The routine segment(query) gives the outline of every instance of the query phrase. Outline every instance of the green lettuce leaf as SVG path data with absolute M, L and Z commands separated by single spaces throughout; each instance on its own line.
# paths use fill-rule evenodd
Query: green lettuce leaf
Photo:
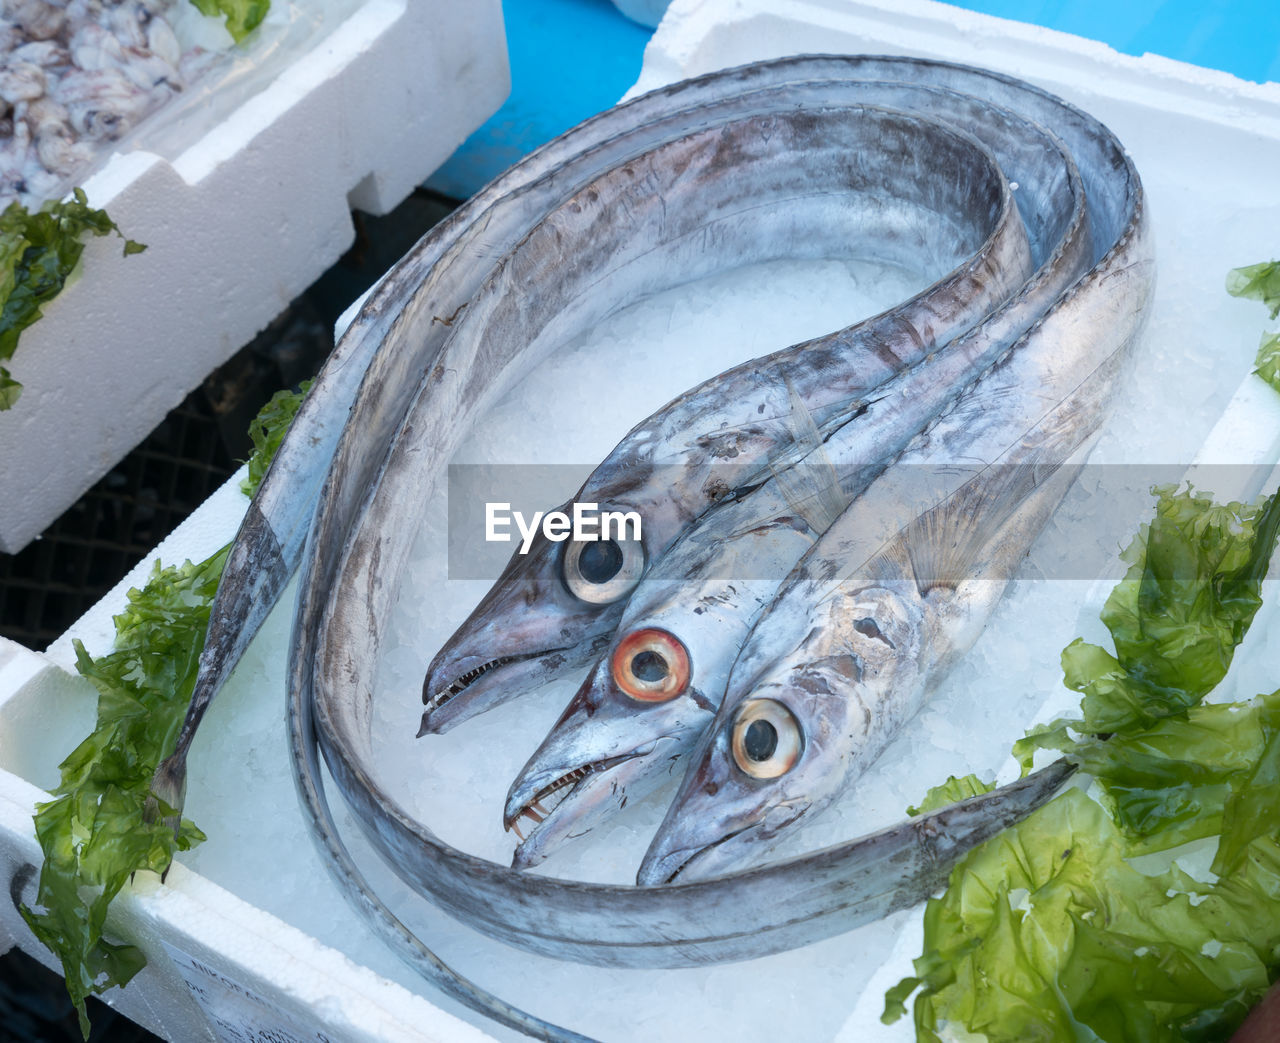
M 885 1018 L 892 1021 L 902 1007 L 908 981 L 921 983 L 914 1009 L 918 1040 L 940 1041 L 944 1029 L 960 1026 L 993 1042 L 1093 1040 L 1154 1041 L 1225 1039 L 1268 987 L 1280 934 L 1280 904 L 1276 903 L 1280 847 L 1272 835 L 1252 841 L 1240 872 L 1211 885 L 1196 881 L 1174 865 L 1158 875 L 1145 875 L 1128 864 L 1124 840 L 1105 810 L 1078 789 L 1072 789 L 971 853 L 953 872 L 946 894 L 929 902 L 925 914 L 926 956 L 916 961 L 916 976 L 890 992 Z
M 112 653 L 95 659 L 76 640 L 77 668 L 98 690 L 97 727 L 60 765 L 61 780 L 50 801 L 37 805 L 34 827 L 44 855 L 35 906 L 19 910 L 36 937 L 59 958 L 86 1040 L 90 1029 L 84 999 L 128 982 L 146 963 L 139 948 L 106 940 L 103 933 L 110 903 L 137 870 L 166 871 L 175 853 L 206 839 L 191 821 L 182 819 L 177 835 L 162 822 L 176 810 L 160 801 L 161 815 L 148 822 L 144 812 L 155 767 L 173 750 L 193 689 L 213 598 L 231 545 L 199 563 L 165 568 L 157 561 L 145 587 L 128 591 L 126 609 L 114 618 L 116 636 Z M 255 491 L 302 399 L 302 393 L 279 392 L 251 425 L 255 451 L 248 464 Z
M 40 318 L 42 306 L 57 296 L 82 255 L 85 235 L 122 234 L 104 210 L 89 208 L 84 190 L 76 187 L 71 200 L 46 203 L 38 212 L 31 213 L 14 201 L 0 215 L 0 362 L 12 358 L 22 332 Z M 0 366 L 0 410 L 11 408 L 21 395 L 21 386 L 4 366 Z M 144 246 L 126 238 L 124 248 L 125 256 L 145 250 Z
M 1231 270 L 1226 277 L 1226 291 L 1234 296 L 1261 301 L 1269 310 L 1271 318 L 1276 318 L 1280 313 L 1280 261 L 1271 261 Z
M 1255 368 L 1253 372 L 1269 384 L 1273 389 L 1280 391 L 1280 333 L 1268 333 L 1263 335 L 1255 361 Z
M 1280 520 L 1280 502 L 1274 497 L 1262 504 L 1216 504 L 1209 498 L 1168 486 L 1157 488 L 1156 514 L 1121 555 L 1131 566 L 1105 603 L 1101 617 L 1113 637 L 1115 653 L 1077 639 L 1062 652 L 1065 685 L 1083 694 L 1081 719 L 1055 722 L 1049 730 L 1031 734 L 1015 748 L 1026 767 L 1036 746 L 1066 750 L 1060 739 L 1064 725 L 1084 735 L 1107 734 L 1149 727 L 1166 716 L 1186 713 L 1221 681 L 1261 602 L 1261 580 L 1275 544 L 1276 527 Z
M 269 0 L 191 0 L 194 6 L 205 16 L 223 16 L 227 29 L 238 44 L 263 21 L 269 10 L 270 5 Z
M 255 495 L 275 454 L 313 381 L 303 381 L 298 392 L 287 390 L 278 391 L 261 410 L 249 426 L 249 433 L 254 449 L 248 461 L 248 474 L 241 484 L 241 489 L 249 498 Z
M 1115 652 L 1076 640 L 1063 653 L 1065 682 L 1083 695 L 1080 716 L 1040 725 L 1014 746 L 1026 771 L 1037 749 L 1059 750 L 1096 781 L 1097 801 L 1075 787 L 969 854 L 952 872 L 947 892 L 926 907 L 924 951 L 911 975 L 886 993 L 885 1021 L 901 1017 L 913 992 L 917 1039 L 931 1041 L 965 1032 L 982 1034 L 991 1043 L 1022 1040 L 1207 1041 L 1226 1039 L 1267 989 L 1280 965 L 1280 692 L 1235 704 L 1204 704 L 1203 699 L 1222 678 L 1253 619 L 1280 525 L 1280 495 L 1253 505 L 1219 505 L 1192 492 L 1161 488 L 1154 517 L 1123 554 L 1131 566 L 1102 609 Z M 1197 882 L 1174 865 L 1148 876 L 1129 861 L 1195 841 L 1216 843 L 1212 882 Z
M 185 850 L 205 837 L 190 821 L 183 820 L 177 837 L 160 822 L 145 824 L 142 813 L 155 767 L 176 739 L 191 693 L 212 599 L 226 556 L 227 548 L 198 565 L 163 568 L 157 563 L 145 588 L 130 590 L 126 610 L 115 618 L 116 640 L 113 652 L 95 661 L 77 640 L 77 669 L 99 689 L 97 726 L 61 765 L 61 781 L 52 800 L 37 807 L 36 831 L 45 855 L 35 907 L 20 910 L 34 934 L 58 956 L 86 1038 L 89 1030 L 84 997 L 127 982 L 146 963 L 140 949 L 105 941 L 103 932 L 108 905 L 137 869 L 164 869 L 176 849 Z M 83 886 L 97 891 L 86 906 L 79 894 Z
M 951 776 L 943 783 L 930 789 L 919 806 L 907 807 L 907 814 L 913 817 L 931 812 L 968 798 L 992 791 L 995 787 L 995 782 L 985 783 L 975 775 L 969 774 L 959 778 Z

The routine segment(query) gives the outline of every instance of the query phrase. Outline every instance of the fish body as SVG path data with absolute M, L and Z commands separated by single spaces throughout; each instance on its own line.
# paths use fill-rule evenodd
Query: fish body
M 863 395 L 906 365 L 953 341 L 980 316 L 1021 288 L 1034 270 L 1028 239 L 1010 191 L 986 149 L 962 131 L 942 133 L 932 120 L 852 105 L 730 120 L 653 150 L 642 178 L 628 166 L 592 184 L 593 202 L 611 223 L 574 221 L 590 246 L 588 259 L 562 257 L 563 213 L 548 218 L 544 228 L 554 232 L 561 293 L 575 293 L 575 275 L 595 286 L 617 273 L 604 299 L 614 306 L 665 286 L 673 269 L 703 275 L 724 265 L 766 259 L 783 243 L 807 256 L 873 256 L 898 264 L 914 253 L 913 268 L 947 272 L 934 285 L 893 311 L 736 367 L 683 394 L 633 428 L 580 488 L 573 501 L 641 517 L 641 540 L 617 541 L 619 559 L 637 580 L 699 516 L 749 481 L 788 442 L 791 389 L 820 424 L 860 409 Z M 598 582 L 580 569 L 580 545 L 553 542 L 540 533 L 528 548 L 520 548 L 492 590 L 434 659 L 424 679 L 422 732 L 441 731 L 585 659 L 614 628 L 635 580 L 619 587 L 612 572 Z M 652 230 L 646 253 L 637 256 L 635 227 Z M 749 209 L 739 187 L 748 180 L 761 195 Z M 545 324 L 532 317 L 518 327 L 526 335 Z M 616 211 L 630 215 L 622 229 L 613 224 Z M 564 209 L 585 208 L 586 200 L 573 200 Z M 552 245 L 531 239 L 527 251 Z M 936 240 L 919 252 L 921 235 Z
M 467 424 L 510 385 L 549 342 L 507 336 L 424 338 L 432 314 L 449 316 L 463 302 L 433 297 L 433 284 L 406 273 L 401 295 L 380 298 L 386 332 L 354 402 L 322 490 L 304 558 L 290 651 L 289 705 L 290 747 L 305 815 L 340 887 L 407 959 L 460 999 L 488 1011 L 483 998 L 457 983 L 381 905 L 344 849 L 321 785 L 320 755 L 368 839 L 410 886 L 479 930 L 532 951 L 599 964 L 656 968 L 751 958 L 820 939 L 919 901 L 937 887 L 964 852 L 1045 801 L 1072 772 L 1060 763 L 999 790 L 865 837 L 771 865 L 662 887 L 597 885 L 522 873 L 457 850 L 411 816 L 375 777 L 369 732 L 378 646 L 414 534 L 404 522 L 407 504 L 428 503 Z M 803 93 L 837 81 L 872 79 L 928 83 L 1008 108 L 1054 130 L 1076 162 L 1088 201 L 1088 271 L 1050 302 L 1031 332 L 1055 325 L 1074 344 L 1102 337 L 1121 355 L 1151 297 L 1151 244 L 1140 181 L 1119 143 L 1100 123 L 1043 91 L 1004 75 L 918 59 L 815 57 L 760 63 L 678 84 L 610 111 L 572 140 L 591 148 L 651 124 L 708 126 L 718 100 L 740 95 L 754 105 L 774 87 Z M 559 301 L 560 309 L 573 308 L 563 328 L 607 305 Z M 645 224 L 632 230 L 640 249 L 662 230 Z M 658 254 L 657 264 L 691 263 L 687 254 Z M 759 187 L 747 179 L 736 190 L 747 195 Z M 699 256 L 693 275 L 713 263 Z M 708 249 L 737 247 L 711 239 Z M 558 251 L 579 248 L 566 237 Z
M 1118 315 L 1112 328 L 1083 339 L 1076 309 L 1066 306 L 1043 321 L 922 433 L 886 473 L 822 535 L 757 619 L 733 664 L 716 720 L 709 728 L 639 870 L 638 881 L 648 885 L 720 874 L 765 851 L 797 823 L 810 820 L 845 792 L 919 709 L 926 693 L 979 635 L 1008 580 L 1067 489 L 1101 425 L 1142 320 L 1142 312 Z
M 946 345 L 999 307 L 1003 316 L 982 334 L 984 346 L 1010 341 L 1083 271 L 1091 247 L 1083 190 L 1075 164 L 1052 133 L 1012 112 L 941 86 L 876 82 L 810 86 L 818 99 L 841 98 L 929 113 L 974 135 L 992 153 L 1017 192 L 1018 215 L 1029 238 L 1027 255 L 1011 224 L 993 232 L 993 239 L 1007 239 L 1000 273 L 955 308 L 955 293 L 998 254 L 989 240 L 958 284 L 955 271 L 900 309 L 719 376 L 674 401 L 635 427 L 596 469 L 571 502 L 596 504 L 606 510 L 635 511 L 643 520 L 644 546 L 620 548 L 637 559 L 637 570 L 652 569 L 685 530 L 739 486 L 753 481 L 753 467 L 785 448 L 789 434 L 782 374 L 800 388 L 802 400 L 823 421 L 839 420 L 839 409 L 861 415 L 862 397 L 900 368 Z M 442 731 L 580 663 L 599 650 L 617 624 L 630 586 L 596 598 L 576 574 L 576 544 L 560 546 L 540 537 L 531 548 L 518 553 L 481 603 L 435 657 L 424 679 L 422 733 Z M 899 192 L 899 172 L 889 171 L 885 191 Z M 948 378 L 965 383 L 975 371 L 971 369 Z
M 729 503 L 703 515 L 645 575 L 626 604 L 615 635 L 560 718 L 513 783 L 504 809 L 504 823 L 522 837 L 512 864 L 522 868 L 538 863 L 565 838 L 583 836 L 601 819 L 668 778 L 719 707 L 730 669 L 756 616 L 772 599 L 780 582 L 847 505 L 984 371 L 1002 356 L 1088 266 L 1087 214 L 1083 205 L 1075 208 L 1060 240 L 1039 246 L 1058 261 L 1041 267 L 1026 285 L 987 315 L 973 314 L 974 327 L 945 349 L 909 365 L 867 393 L 858 411 L 819 431 L 805 414 L 812 436 L 792 438 L 792 446 L 770 465 L 771 476 Z M 671 672 L 681 683 L 661 699 L 634 691 L 638 683 L 630 664 L 636 655 L 686 667 Z M 1079 185 L 1073 165 L 1060 176 L 1061 185 Z M 1028 224 L 1042 229 L 1049 223 L 1045 216 L 1030 211 Z M 804 403 L 796 402 L 792 413 L 804 413 Z

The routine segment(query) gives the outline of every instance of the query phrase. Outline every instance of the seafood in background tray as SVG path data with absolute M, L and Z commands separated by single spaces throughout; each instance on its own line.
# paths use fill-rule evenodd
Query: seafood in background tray
M 84 0 L 56 3 L 39 0 L 7 0 L 0 23 L 0 210 L 15 200 L 29 207 L 61 196 L 91 166 L 104 143 L 117 141 L 142 119 L 182 91 L 207 70 L 220 55 L 200 47 L 182 48 L 166 16 L 175 0 L 125 0 L 121 3 Z
M 789 383 L 820 425 L 860 412 L 865 394 L 904 366 L 942 348 L 1023 287 L 1034 270 L 1027 234 L 992 155 L 971 136 L 920 115 L 817 99 L 803 114 L 735 119 L 660 145 L 647 157 L 643 177 L 627 164 L 597 179 L 591 191 L 608 205 L 591 229 L 579 228 L 582 255 L 558 273 L 559 293 L 570 299 L 586 283 L 614 303 L 664 287 L 674 263 L 698 275 L 775 256 L 783 245 L 791 255 L 875 259 L 916 271 L 948 273 L 909 302 L 857 325 L 741 365 L 687 392 L 636 426 L 595 470 L 571 502 L 640 516 L 641 539 L 615 540 L 611 556 L 600 554 L 600 544 L 553 542 L 541 534 L 514 555 L 498 582 L 435 658 L 424 680 L 422 732 L 439 732 L 589 658 L 616 627 L 623 604 L 642 574 L 706 510 L 751 482 L 789 439 Z M 653 229 L 658 239 L 648 264 L 630 263 L 638 229 Z M 552 214 L 539 227 L 547 235 L 563 235 L 564 216 Z M 742 183 L 753 182 L 753 208 L 743 208 Z

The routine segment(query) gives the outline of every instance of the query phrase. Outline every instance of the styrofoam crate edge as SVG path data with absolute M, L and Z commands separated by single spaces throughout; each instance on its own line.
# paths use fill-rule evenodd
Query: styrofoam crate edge
M 866 52 L 924 56 L 991 67 L 1041 84 L 1080 83 L 1082 67 L 1123 86 L 1131 97 L 1190 116 L 1233 125 L 1247 125 L 1280 137 L 1280 83 L 1256 84 L 1227 73 L 1151 54 L 1136 57 L 1118 52 L 1109 45 L 1052 29 L 975 12 L 932 0 L 901 0 L 891 6 L 842 0 L 777 0 L 768 4 L 744 0 L 732 19 L 725 20 L 716 5 L 700 0 L 674 0 L 647 47 L 640 78 L 627 94 L 628 98 L 685 78 L 746 61 L 797 53 L 851 50 L 851 26 L 865 39 Z
M 248 341 L 344 252 L 353 239 L 349 205 L 384 213 L 423 180 L 505 98 L 509 84 L 499 0 L 459 5 L 369 0 L 264 91 L 240 108 L 172 164 L 141 151 L 121 156 L 85 183 L 92 204 L 106 207 L 126 235 L 149 246 L 146 253 L 124 259 L 117 237 L 90 241 L 81 272 L 27 332 L 10 368 L 26 389 L 16 407 L 0 417 L 0 551 L 18 551 L 153 428 L 206 374 Z

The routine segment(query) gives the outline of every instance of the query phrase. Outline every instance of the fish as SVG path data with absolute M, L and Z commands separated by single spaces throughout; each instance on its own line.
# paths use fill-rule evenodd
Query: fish
M 717 713 L 733 661 L 758 614 L 769 605 L 790 568 L 817 543 L 849 504 L 989 366 L 1012 349 L 1019 336 L 1042 316 L 1045 306 L 1087 267 L 1086 238 L 1081 234 L 1062 248 L 1074 261 L 1041 271 L 1035 291 L 1021 293 L 950 347 L 909 366 L 870 394 L 862 410 L 823 435 L 798 399 L 792 405 L 802 431 L 793 441 L 808 451 L 788 466 L 773 463 L 775 474 L 732 503 L 704 516 L 644 578 L 628 602 L 613 642 L 511 786 L 504 811 L 504 825 L 521 835 L 512 865 L 523 868 L 539 863 L 561 840 L 584 836 L 604 817 L 655 786 L 671 771 Z M 531 819 L 527 836 L 518 829 L 523 818 Z M 1083 209 L 1073 229 L 1086 226 Z
M 583 255 L 557 259 L 556 292 L 532 306 L 514 333 L 530 337 L 542 329 L 541 309 L 558 308 L 585 283 L 613 305 L 664 288 L 671 271 L 706 274 L 726 264 L 768 259 L 783 241 L 806 256 L 847 256 L 864 251 L 893 263 L 912 255 L 912 268 L 946 272 L 927 289 L 895 309 L 845 329 L 740 365 L 682 394 L 633 428 L 559 510 L 570 514 L 576 503 L 640 517 L 640 537 L 608 542 L 553 541 L 541 533 L 514 554 L 500 578 L 431 662 L 424 679 L 420 735 L 444 731 L 586 661 L 616 627 L 623 603 L 643 574 L 698 517 L 743 485 L 788 443 L 789 381 L 819 423 L 862 410 L 864 394 L 905 365 L 946 345 L 1025 284 L 1034 270 L 1029 241 L 1009 188 L 989 152 L 973 139 L 918 115 L 851 102 L 837 107 L 834 98 L 796 113 L 739 116 L 663 144 L 647 156 L 643 173 L 625 164 L 592 183 L 593 200 L 574 199 L 549 217 L 521 248 L 522 257 L 555 253 L 572 216 Z M 741 210 L 737 185 L 749 178 L 759 186 L 759 207 Z M 608 199 L 610 216 L 581 219 Z M 655 260 L 636 264 L 640 243 Z M 857 164 L 841 164 L 836 157 L 858 155 Z M 734 176 L 717 176 L 728 165 Z
M 1073 773 L 1061 761 L 983 796 L 814 852 L 708 879 L 639 886 L 591 884 L 520 872 L 456 849 L 407 812 L 376 778 L 370 734 L 379 645 L 414 533 L 405 505 L 430 503 L 461 432 L 548 346 L 547 339 L 463 338 L 423 339 L 430 315 L 451 315 L 462 301 L 434 301 L 430 286 L 408 280 L 401 296 L 382 298 L 387 334 L 372 358 L 322 487 L 303 559 L 289 652 L 288 704 L 289 746 L 305 820 L 342 892 L 404 959 L 451 994 L 485 1011 L 485 998 L 464 988 L 382 904 L 345 848 L 329 807 L 320 759 L 367 840 L 410 887 L 474 929 L 531 951 L 600 965 L 666 968 L 752 958 L 819 940 L 920 901 L 937 888 L 962 854 L 1049 799 Z M 669 86 L 604 113 L 589 131 L 608 137 L 660 122 L 668 132 L 714 126 L 714 106 L 731 97 L 762 114 L 771 104 L 780 118 L 840 81 L 879 80 L 929 83 L 1016 111 L 1053 131 L 1075 160 L 1088 201 L 1088 270 L 1050 304 L 1026 336 L 1051 328 L 1123 353 L 1150 302 L 1154 273 L 1151 236 L 1140 179 L 1123 147 L 1100 122 L 1038 88 L 999 73 L 925 59 L 813 55 L 753 64 Z M 593 226 L 585 218 L 626 222 L 626 211 L 599 209 L 563 232 L 540 271 L 558 273 L 584 245 L 568 232 Z M 560 332 L 619 303 L 574 299 Z M 632 230 L 639 248 L 662 229 L 645 223 Z M 643 176 L 642 149 L 623 161 Z M 709 259 L 682 256 L 695 275 Z M 598 209 L 602 201 L 579 192 L 581 206 Z M 591 295 L 608 295 L 617 284 L 606 280 Z M 737 184 L 743 194 L 756 188 L 748 179 Z M 529 286 L 512 277 L 512 293 Z
M 564 839 L 585 836 L 596 823 L 668 777 L 718 707 L 729 668 L 756 614 L 767 604 L 787 570 L 827 527 L 807 518 L 780 481 L 769 480 L 743 498 L 705 515 L 677 541 L 673 550 L 649 568 L 628 601 L 617 632 L 566 709 L 510 787 L 503 824 L 521 837 L 512 864 L 523 869 L 538 863 Z M 1040 267 L 1026 285 L 988 317 L 975 312 L 977 328 L 961 336 L 953 346 L 904 369 L 868 394 L 861 410 L 821 436 L 800 401 L 792 409 L 806 416 L 828 464 L 846 477 L 838 497 L 845 503 L 860 493 L 892 456 L 1021 335 L 1088 266 L 1091 246 L 1083 191 L 1074 163 L 1051 134 L 1006 110 L 976 109 L 970 97 L 909 84 L 862 84 L 864 98 L 918 106 L 929 102 L 938 116 L 970 123 L 1027 200 L 1022 211 Z M 627 666 L 637 654 L 651 665 L 659 661 L 673 665 L 663 676 L 665 698 L 655 698 Z M 812 447 L 816 442 L 801 438 L 795 444 Z
M 537 243 L 560 235 L 584 204 L 581 193 L 598 192 L 601 175 L 611 171 L 625 182 L 629 160 L 686 133 L 682 107 L 663 96 L 633 102 L 634 124 L 622 126 L 612 112 L 591 119 L 530 154 L 439 223 L 375 289 L 339 342 L 303 403 L 236 535 L 211 612 L 208 634 L 191 700 L 173 753 L 159 764 L 151 786 L 157 800 L 180 812 L 185 796 L 186 758 L 206 712 L 297 567 L 326 473 L 359 388 L 371 402 L 378 381 L 397 387 L 416 387 L 421 374 L 379 347 L 411 322 L 428 358 L 452 344 L 474 344 L 483 335 L 487 351 L 496 351 L 495 328 L 503 330 L 511 351 L 526 348 L 526 332 L 543 321 L 524 308 L 523 280 L 533 277 L 520 258 L 536 257 Z M 554 579 L 545 586 L 547 603 L 577 610 L 548 616 L 549 622 L 509 621 L 502 656 L 463 658 L 454 674 L 479 682 L 449 710 L 424 713 L 423 732 L 449 726 L 448 714 L 479 711 L 485 690 L 501 696 L 491 664 L 502 661 L 502 681 L 518 687 L 586 661 L 615 627 L 622 605 L 577 601 Z M 970 265 L 999 264 L 1002 283 L 1027 266 L 1024 234 L 995 167 L 982 171 L 990 227 L 968 229 L 968 238 L 980 244 Z M 708 84 L 701 88 L 702 120 L 730 120 L 791 105 L 797 88 L 773 84 L 739 95 Z M 762 401 L 749 412 L 745 429 L 711 413 L 706 424 L 727 426 L 708 441 L 723 443 L 722 456 L 741 460 L 746 442 L 786 430 L 786 421 L 772 416 L 788 401 L 786 388 L 777 382 L 777 409 Z M 391 415 L 372 411 L 365 421 L 371 437 L 390 443 L 397 429 Z M 512 560 L 506 580 L 524 590 L 520 578 L 552 544 L 542 538 L 536 554 Z M 661 516 L 647 519 L 646 542 L 682 524 L 669 504 Z M 725 378 L 763 398 L 768 393 L 748 364 Z M 818 229 L 811 250 L 841 252 L 839 225 Z M 819 103 L 840 103 L 846 87 L 836 82 L 805 93 Z M 637 210 L 607 238 L 609 242 L 632 239 Z M 977 163 L 972 144 L 951 137 L 951 147 Z M 605 315 L 611 306 L 600 302 L 581 322 Z M 686 401 L 686 413 L 706 405 L 706 395 Z M 398 301 L 412 294 L 415 304 L 405 313 L 397 311 Z M 541 306 L 551 315 L 562 302 L 558 297 Z M 947 277 L 958 286 L 967 276 L 955 269 Z M 578 277 L 594 280 L 594 270 L 584 265 Z M 736 482 L 742 465 L 725 467 Z M 380 369 L 366 377 L 376 352 Z M 577 635 L 565 639 L 563 632 L 577 625 Z M 617 483 L 630 480 L 620 468 Z M 636 458 L 636 468 L 654 466 Z M 178 815 L 164 816 L 176 828 Z
M 956 401 L 816 542 L 757 619 L 733 663 L 716 719 L 705 733 L 636 877 L 642 885 L 715 876 L 748 861 L 815 817 L 848 790 L 920 708 L 927 694 L 977 638 L 1019 563 L 1065 493 L 1099 431 L 1142 320 L 1119 316 L 1112 336 L 1083 338 L 1070 307 L 1052 313 Z

